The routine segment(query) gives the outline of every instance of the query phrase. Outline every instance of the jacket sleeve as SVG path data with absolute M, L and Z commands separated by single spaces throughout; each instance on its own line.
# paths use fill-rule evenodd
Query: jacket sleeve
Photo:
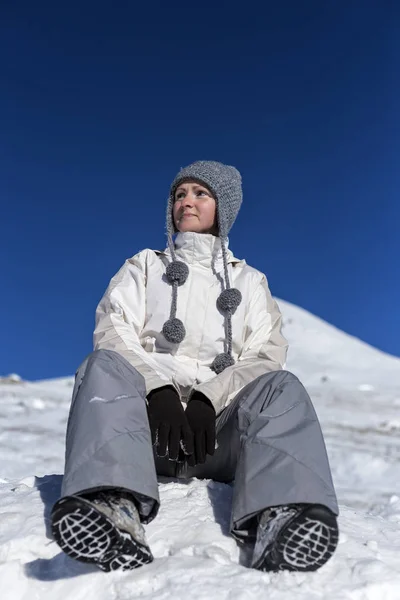
M 111 281 L 96 310 L 96 322 L 93 338 L 94 350 L 105 349 L 116 351 L 121 355 L 144 377 L 146 386 L 146 394 L 155 389 L 168 385 L 176 387 L 171 380 L 169 373 L 163 371 L 150 354 L 145 351 L 140 342 L 140 333 L 145 323 L 146 305 L 146 260 L 142 252 L 132 258 L 128 259 Z
M 243 347 L 236 363 L 213 378 L 196 386 L 194 390 L 201 392 L 210 399 L 217 413 L 221 411 L 243 387 L 264 373 L 283 369 L 285 365 L 288 344 L 281 332 L 282 318 L 278 305 L 271 295 L 266 279 L 264 275 L 252 296 L 245 323 L 245 337 Z

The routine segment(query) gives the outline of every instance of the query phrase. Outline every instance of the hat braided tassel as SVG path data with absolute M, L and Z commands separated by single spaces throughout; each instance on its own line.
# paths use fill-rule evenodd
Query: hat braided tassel
M 224 265 L 226 289 L 221 293 L 217 300 L 217 306 L 219 310 L 225 314 L 225 320 L 227 335 L 227 351 L 216 356 L 211 366 L 211 369 L 218 374 L 225 370 L 226 368 L 234 365 L 235 361 L 232 355 L 232 322 L 231 318 L 242 301 L 242 295 L 239 289 L 229 287 L 229 278 L 227 265 L 226 248 L 223 239 L 222 244 L 223 261 Z
M 178 344 L 182 342 L 186 335 L 186 331 L 183 323 L 180 319 L 176 318 L 177 306 L 177 288 L 185 283 L 189 274 L 189 269 L 185 262 L 174 260 L 170 263 L 169 263 L 166 270 L 166 276 L 170 284 L 172 284 L 172 299 L 170 317 L 163 325 L 162 332 L 165 338 L 168 342 Z

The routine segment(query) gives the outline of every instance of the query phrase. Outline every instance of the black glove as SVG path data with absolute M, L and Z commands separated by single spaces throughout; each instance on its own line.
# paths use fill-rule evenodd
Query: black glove
M 147 409 L 153 444 L 156 449 L 156 454 L 160 457 L 164 457 L 168 456 L 170 460 L 178 460 L 180 447 L 185 454 L 192 454 L 194 450 L 193 441 L 193 434 L 188 423 L 187 418 L 178 394 L 174 388 L 168 386 L 151 391 L 148 397 L 148 405 Z
M 216 432 L 216 415 L 214 407 L 206 396 L 199 392 L 195 392 L 189 401 L 185 412 L 188 423 L 194 435 L 194 452 L 188 458 L 188 464 L 191 466 L 204 463 L 206 459 L 206 454 L 213 455 L 215 450 Z

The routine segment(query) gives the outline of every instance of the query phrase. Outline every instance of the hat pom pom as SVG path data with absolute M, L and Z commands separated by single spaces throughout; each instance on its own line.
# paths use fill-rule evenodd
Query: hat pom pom
M 166 340 L 171 343 L 181 343 L 185 337 L 186 331 L 183 322 L 177 318 L 173 318 L 165 322 L 163 326 L 162 332 Z
M 220 310 L 224 312 L 229 312 L 233 315 L 240 304 L 242 300 L 242 295 L 239 289 L 233 288 L 229 289 L 225 289 L 219 296 L 217 300 L 217 306 Z
M 235 362 L 232 356 L 228 353 L 222 353 L 218 355 L 217 355 L 214 360 L 211 366 L 211 370 L 218 374 L 222 372 L 226 368 L 235 364 Z
M 189 273 L 189 269 L 186 263 L 179 261 L 174 261 L 169 263 L 166 269 L 166 276 L 170 284 L 177 283 L 179 287 L 185 283 L 188 277 Z

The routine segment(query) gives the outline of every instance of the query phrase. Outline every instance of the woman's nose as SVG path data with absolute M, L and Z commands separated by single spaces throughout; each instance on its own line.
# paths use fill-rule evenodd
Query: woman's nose
M 190 207 L 193 206 L 193 198 L 191 194 L 189 192 L 184 198 L 182 202 L 182 206 L 186 206 Z

